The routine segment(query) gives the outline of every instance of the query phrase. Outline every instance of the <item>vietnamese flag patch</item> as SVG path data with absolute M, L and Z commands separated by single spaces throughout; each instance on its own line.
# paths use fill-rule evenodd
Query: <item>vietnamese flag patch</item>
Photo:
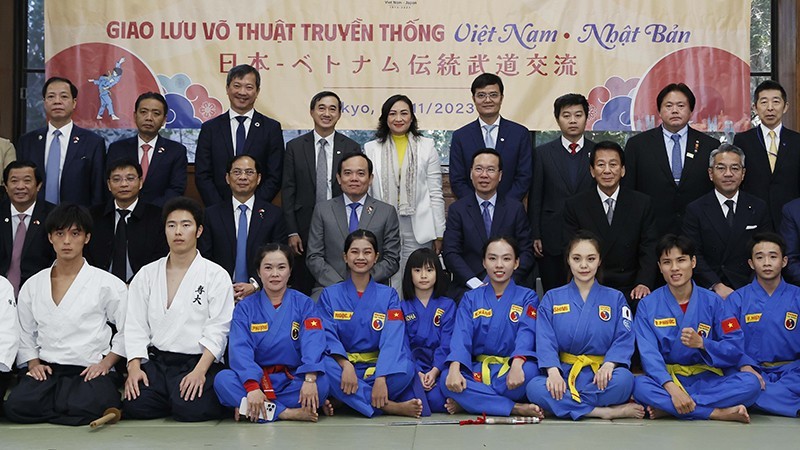
M 537 318 L 537 310 L 533 306 L 529 305 L 527 309 L 526 313 L 530 318 L 535 319 Z
M 403 320 L 403 315 L 402 310 L 398 309 L 389 309 L 387 312 L 388 320 Z
M 311 317 L 313 318 L 309 318 L 304 321 L 304 325 L 306 330 L 321 329 L 323 329 L 321 320 L 319 318 Z
M 730 318 L 722 321 L 722 329 L 724 334 L 738 330 L 740 330 L 740 325 L 738 321 L 734 316 Z

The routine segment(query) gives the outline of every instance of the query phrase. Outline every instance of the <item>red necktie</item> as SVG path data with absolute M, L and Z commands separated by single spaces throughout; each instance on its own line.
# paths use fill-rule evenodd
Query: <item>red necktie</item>
M 578 144 L 576 143 L 570 143 L 569 147 L 571 154 L 575 154 L 578 147 Z
M 148 144 L 144 144 L 141 146 L 143 153 L 140 164 L 142 171 L 142 182 L 146 178 L 149 167 L 149 163 L 148 152 L 152 147 Z

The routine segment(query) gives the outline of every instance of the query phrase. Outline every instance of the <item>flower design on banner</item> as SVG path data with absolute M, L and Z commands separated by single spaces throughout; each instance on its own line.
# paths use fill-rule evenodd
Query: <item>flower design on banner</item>
M 603 85 L 594 87 L 590 92 L 588 97 L 589 107 L 589 113 L 587 123 L 587 129 L 596 131 L 617 130 L 631 131 L 630 112 L 633 98 L 639 79 L 633 78 L 626 80 L 616 76 L 608 78 Z
M 180 73 L 170 77 L 163 74 L 157 76 L 162 87 L 169 106 L 166 123 L 166 128 L 189 129 L 199 129 L 204 122 L 222 113 L 223 109 L 222 103 L 217 99 L 210 96 L 207 89 L 202 85 L 195 83 L 185 74 Z

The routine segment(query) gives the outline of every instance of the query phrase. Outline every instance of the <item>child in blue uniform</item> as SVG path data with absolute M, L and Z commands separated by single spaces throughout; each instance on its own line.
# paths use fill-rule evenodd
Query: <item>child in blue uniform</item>
M 536 330 L 536 352 L 540 368 L 546 369 L 547 375 L 534 378 L 526 387 L 528 399 L 561 418 L 568 417 L 577 420 L 585 416 L 607 419 L 622 418 L 644 418 L 644 409 L 640 404 L 628 403 L 633 389 L 633 376 L 628 368 L 634 347 L 631 310 L 621 292 L 601 285 L 595 280 L 600 263 L 600 246 L 596 237 L 588 232 L 580 230 L 567 246 L 567 262 L 571 272 L 571 283 L 547 292 L 539 306 Z

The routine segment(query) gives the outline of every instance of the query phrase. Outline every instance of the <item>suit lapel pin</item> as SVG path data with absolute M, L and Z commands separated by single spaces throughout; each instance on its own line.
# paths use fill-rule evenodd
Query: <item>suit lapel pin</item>
M 164 147 L 159 147 L 158 152 L 159 153 L 163 153 L 165 151 Z
M 504 138 L 502 137 L 498 140 L 500 140 L 500 142 L 504 142 Z
M 38 140 L 42 140 L 43 138 L 43 136 L 42 135 L 38 135 Z
M 264 209 L 259 209 L 258 212 L 261 219 L 265 218 L 264 217 L 264 211 L 265 213 Z
M 341 151 L 336 151 L 337 156 L 338 155 L 341 155 Z
M 40 221 L 38 220 L 34 220 L 33 223 L 35 225 L 40 225 Z
M 373 213 L 374 209 L 374 207 L 373 206 L 369 206 L 368 208 L 367 206 L 367 214 L 370 215 Z
M 76 135 L 73 139 L 73 144 L 77 144 L 79 141 L 79 137 L 77 136 Z
M 259 126 L 260 128 L 260 122 L 254 122 L 254 126 L 258 128 Z
M 9 222 L 9 218 L 7 216 L 4 221 L 7 223 Z

